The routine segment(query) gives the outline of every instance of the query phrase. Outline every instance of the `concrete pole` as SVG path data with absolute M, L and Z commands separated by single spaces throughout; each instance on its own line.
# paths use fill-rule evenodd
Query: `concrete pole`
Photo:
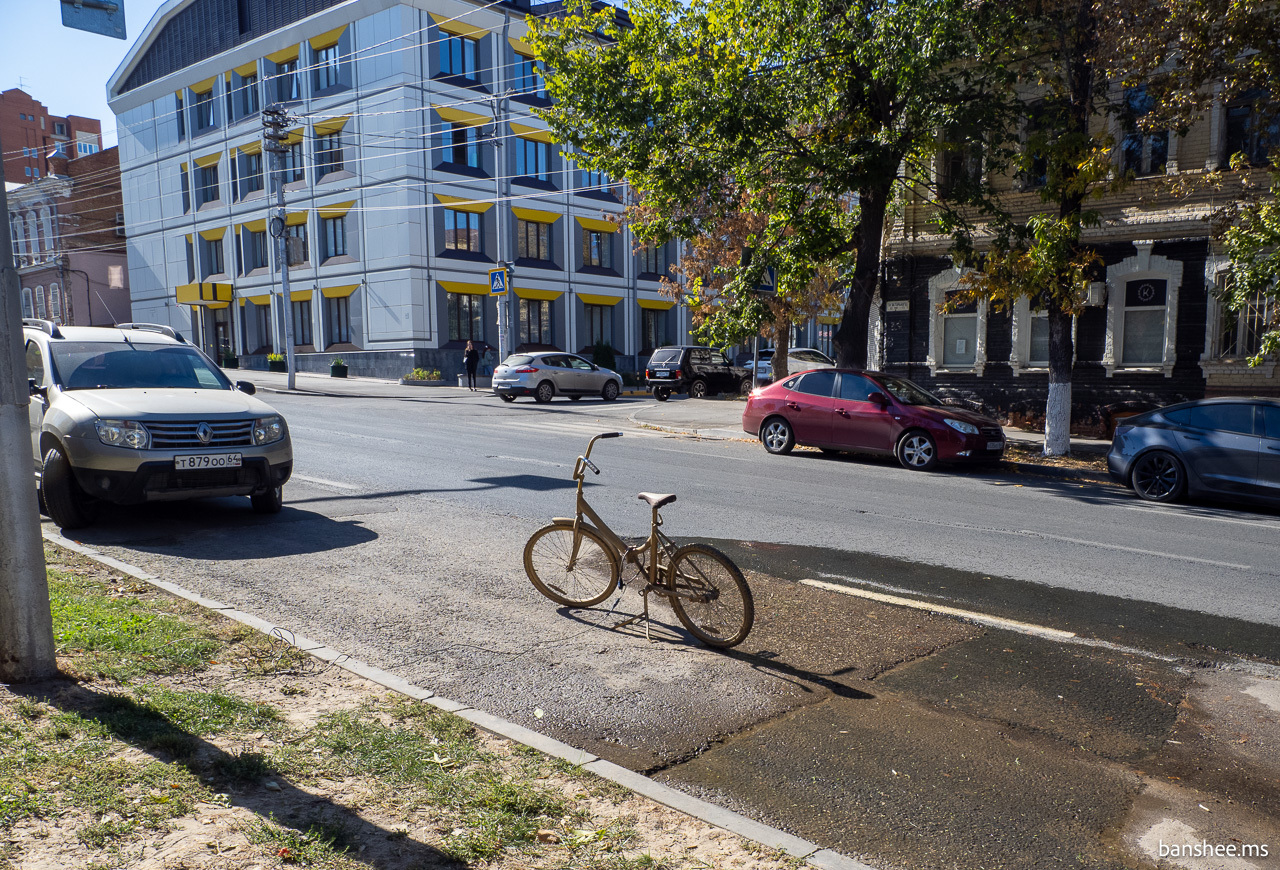
M 0 182 L 0 357 L 0 520 L 5 528 L 0 535 L 0 682 L 15 683 L 47 679 L 57 673 L 49 597 L 34 485 L 34 468 L 29 417 L 30 394 L 26 374 L 19 278 L 14 266 L 7 198 Z

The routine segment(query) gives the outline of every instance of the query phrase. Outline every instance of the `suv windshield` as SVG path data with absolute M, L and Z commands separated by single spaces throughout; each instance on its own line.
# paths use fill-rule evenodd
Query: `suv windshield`
M 192 348 L 165 344 L 134 344 L 115 342 L 58 342 L 49 344 L 55 376 L 65 390 L 160 388 L 225 390 L 230 388 L 230 382 Z
M 908 380 L 894 377 L 881 377 L 880 379 L 883 385 L 898 401 L 908 405 L 920 405 L 941 406 L 942 402 L 934 396 Z
M 655 350 L 649 361 L 652 364 L 660 364 L 678 362 L 681 355 L 681 348 L 666 348 Z

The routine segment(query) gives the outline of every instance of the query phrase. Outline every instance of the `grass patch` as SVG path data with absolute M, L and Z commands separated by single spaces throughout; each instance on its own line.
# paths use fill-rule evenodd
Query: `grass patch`
M 318 868 L 322 870 L 342 870 L 364 866 L 346 857 L 348 847 L 345 830 L 323 823 L 314 823 L 302 831 L 276 824 L 272 816 L 267 820 L 256 820 L 246 828 L 245 833 L 250 842 L 266 847 L 282 864 Z

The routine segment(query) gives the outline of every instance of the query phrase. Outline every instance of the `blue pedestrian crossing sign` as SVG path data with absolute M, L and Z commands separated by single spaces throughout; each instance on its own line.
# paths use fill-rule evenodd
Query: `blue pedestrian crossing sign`
M 490 285 L 490 296 L 501 296 L 506 294 L 508 290 L 508 271 L 505 269 L 494 269 L 489 271 Z

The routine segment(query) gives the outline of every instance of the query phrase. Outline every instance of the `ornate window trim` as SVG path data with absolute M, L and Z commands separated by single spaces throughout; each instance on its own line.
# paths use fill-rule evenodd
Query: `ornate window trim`
M 930 309 L 929 350 L 926 362 L 932 375 L 940 373 L 970 373 L 982 377 L 987 361 L 987 335 L 988 303 L 984 300 L 977 303 L 976 320 L 975 357 L 973 364 L 968 366 L 943 366 L 944 352 L 944 324 L 947 316 L 938 310 L 947 292 L 960 288 L 959 279 L 966 271 L 952 268 L 943 270 L 928 280 L 928 292 Z
M 1204 273 L 1207 298 L 1205 342 L 1199 365 L 1206 377 L 1212 375 L 1248 375 L 1270 379 L 1274 377 L 1277 365 L 1277 360 L 1269 359 L 1256 366 L 1250 366 L 1246 357 L 1224 359 L 1219 356 L 1219 345 L 1223 324 L 1223 304 L 1215 290 L 1230 271 L 1230 259 L 1220 254 L 1211 254 L 1206 260 Z
M 1105 346 L 1102 363 L 1109 378 L 1117 372 L 1158 372 L 1171 378 L 1176 359 L 1177 315 L 1184 264 L 1180 261 L 1153 254 L 1154 240 L 1134 241 L 1136 254 L 1108 268 L 1106 280 L 1108 291 L 1107 320 Z M 1120 362 L 1123 358 L 1125 303 L 1125 287 L 1128 282 L 1144 278 L 1166 280 L 1165 326 L 1163 346 L 1160 363 L 1151 365 L 1126 365 Z

